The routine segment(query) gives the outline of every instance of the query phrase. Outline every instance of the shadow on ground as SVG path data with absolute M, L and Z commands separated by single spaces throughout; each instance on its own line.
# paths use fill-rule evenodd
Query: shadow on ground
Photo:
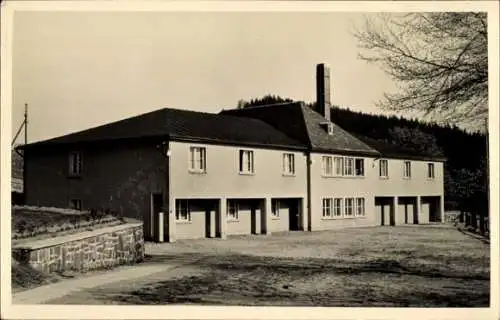
M 360 262 L 354 262 L 347 259 L 308 259 L 265 257 L 239 254 L 220 255 L 185 253 L 187 254 L 146 256 L 146 262 L 154 263 L 171 262 L 181 263 L 178 268 L 190 267 L 202 270 L 199 274 L 186 276 L 148 284 L 137 289 L 128 291 L 100 288 L 91 289 L 91 293 L 94 299 L 108 303 L 127 304 L 185 304 L 281 306 L 285 305 L 306 306 L 381 307 L 489 307 L 489 275 L 482 272 L 447 272 L 446 266 L 424 265 L 415 265 L 405 260 L 377 259 Z

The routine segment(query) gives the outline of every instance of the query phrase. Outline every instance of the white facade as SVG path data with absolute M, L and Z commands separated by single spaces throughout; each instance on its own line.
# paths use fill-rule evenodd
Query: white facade
M 169 146 L 169 184 L 168 191 L 169 213 L 166 217 L 168 241 L 178 239 L 233 235 L 256 233 L 269 233 L 290 230 L 292 213 L 299 215 L 300 230 L 314 231 L 350 227 L 426 223 L 430 221 L 431 210 L 438 210 L 441 217 L 443 212 L 443 162 L 350 156 L 336 154 L 310 153 L 298 151 L 170 141 Z M 425 201 L 426 197 L 439 200 L 437 207 Z M 188 206 L 188 212 L 180 213 L 177 207 Z M 338 166 L 339 160 L 345 163 L 341 171 Z M 287 199 L 298 199 L 291 206 Z M 179 214 L 186 216 L 179 220 Z M 332 157 L 325 161 L 323 157 Z
M 336 154 L 312 153 L 311 158 L 311 230 L 322 230 L 347 227 L 371 226 L 381 224 L 376 208 L 375 199 L 381 197 L 406 197 L 435 196 L 443 198 L 444 189 L 443 178 L 443 163 L 423 161 L 351 156 L 344 156 Z M 323 156 L 362 159 L 364 164 L 364 172 L 361 176 L 352 175 L 335 176 L 335 172 L 330 176 L 324 174 L 323 161 Z M 325 218 L 322 213 L 323 209 L 323 199 L 342 199 L 342 216 L 333 215 Z M 346 215 L 346 199 L 359 199 L 364 199 L 364 215 Z M 380 176 L 380 160 L 387 160 L 388 168 L 386 176 Z M 411 177 L 404 178 L 404 161 L 411 161 Z M 427 166 L 431 162 L 434 167 L 434 179 L 428 178 Z

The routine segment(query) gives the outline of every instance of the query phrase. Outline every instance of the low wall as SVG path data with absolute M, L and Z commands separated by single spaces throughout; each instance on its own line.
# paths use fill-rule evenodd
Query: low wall
M 131 223 L 68 235 L 54 238 L 35 241 L 25 241 L 13 245 L 12 250 L 13 257 L 21 263 L 25 263 L 42 272 L 49 272 L 70 270 L 81 271 L 104 268 L 108 268 L 119 265 L 139 262 L 144 259 L 144 247 L 143 228 L 142 223 Z

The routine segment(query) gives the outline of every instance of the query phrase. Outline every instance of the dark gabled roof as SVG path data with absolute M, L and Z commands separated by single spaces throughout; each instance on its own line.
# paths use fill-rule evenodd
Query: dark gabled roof
M 12 150 L 11 155 L 11 168 L 12 178 L 17 179 L 23 179 L 23 159 L 16 149 L 15 151 L 15 149 L 16 145 Z
M 268 123 L 277 129 L 283 131 L 289 136 L 307 145 L 312 151 L 350 153 L 379 156 L 379 152 L 370 147 L 337 125 L 333 123 L 333 134 L 329 136 L 321 124 L 327 120 L 323 116 L 299 102 L 291 102 L 240 109 L 224 110 L 220 114 L 231 115 L 237 115 L 243 117 L 250 117 L 262 120 Z
M 438 161 L 442 162 L 447 160 L 444 156 L 436 154 L 432 154 L 428 152 L 424 152 L 407 147 L 396 144 L 393 142 L 375 139 L 361 135 L 356 135 L 358 139 L 362 140 L 367 144 L 376 149 L 380 152 L 382 157 L 392 158 L 399 159 L 416 160 L 431 161 Z
M 331 123 L 333 132 L 330 136 L 321 125 L 326 119 L 317 112 L 308 107 L 301 105 L 301 106 L 313 151 L 328 151 L 352 153 L 368 155 L 378 156 L 379 152 L 340 127 L 336 123 Z
M 269 105 L 257 106 L 249 107 L 241 109 L 236 109 L 224 110 L 219 113 L 222 115 L 230 115 L 242 117 L 247 117 L 261 120 L 271 125 L 275 128 L 283 132 L 292 138 L 300 142 L 309 146 L 310 142 L 300 102 L 287 102 L 285 103 L 281 103 Z
M 173 140 L 184 140 L 230 144 L 300 149 L 306 149 L 304 145 L 276 129 L 270 125 L 258 119 L 174 109 L 165 108 L 86 130 L 47 140 L 30 144 L 26 147 L 50 145 L 72 144 L 77 143 L 155 137 L 169 138 Z

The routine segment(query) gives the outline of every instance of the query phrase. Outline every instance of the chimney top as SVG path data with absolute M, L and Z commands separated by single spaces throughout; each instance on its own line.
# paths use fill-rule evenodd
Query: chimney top
M 316 65 L 316 79 L 317 95 L 317 99 L 318 111 L 324 116 L 327 121 L 331 121 L 330 114 L 331 103 L 330 90 L 330 69 L 325 63 L 321 63 Z

